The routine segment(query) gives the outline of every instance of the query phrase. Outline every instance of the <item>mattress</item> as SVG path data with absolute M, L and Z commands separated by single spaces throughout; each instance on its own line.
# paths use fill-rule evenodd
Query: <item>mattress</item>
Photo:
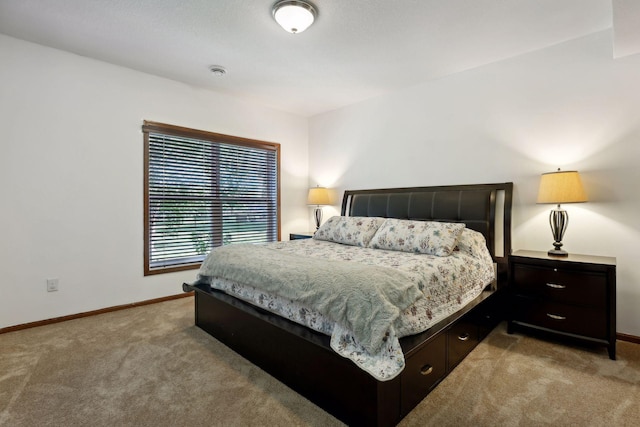
M 438 322 L 459 310 L 479 295 L 495 278 L 493 263 L 481 234 L 469 230 L 465 230 L 455 251 L 450 255 L 444 257 L 347 245 L 314 239 L 270 243 L 263 246 L 274 250 L 303 256 L 358 263 L 365 265 L 382 266 L 400 270 L 413 281 L 421 283 L 422 297 L 404 310 L 396 320 L 391 334 L 382 349 L 376 354 L 370 354 L 362 347 L 348 330 L 332 321 L 317 311 L 285 297 L 267 293 L 255 287 L 216 277 L 200 277 L 213 287 L 269 311 L 331 337 L 331 346 L 338 353 L 350 359 L 360 367 L 381 381 L 392 379 L 404 369 L 404 357 L 397 338 L 423 332 Z

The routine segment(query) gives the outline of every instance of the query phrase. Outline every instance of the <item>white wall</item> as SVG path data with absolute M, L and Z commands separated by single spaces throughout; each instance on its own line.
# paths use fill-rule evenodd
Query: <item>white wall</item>
M 308 229 L 306 198 L 308 182 L 308 120 L 201 89 L 0 35 L 1 64 L 0 69 L 0 271 L 0 327 L 4 327 L 180 293 L 182 281 L 194 281 L 196 270 L 191 271 L 143 277 L 143 141 L 141 127 L 144 119 L 215 132 L 281 143 L 281 182 L 282 234 L 285 239 L 289 232 Z M 45 291 L 47 278 L 59 278 L 60 291 L 51 293 Z
M 0 130 L 0 327 L 4 327 L 179 293 L 181 282 L 193 280 L 195 271 L 143 277 L 142 180 L 142 120 L 148 120 L 282 143 L 282 238 L 290 232 L 311 229 L 310 209 L 305 205 L 307 186 L 317 184 L 342 189 L 513 181 L 515 185 L 514 248 L 549 250 L 552 241 L 546 218 L 551 206 L 535 204 L 539 174 L 559 168 L 580 170 L 591 200 L 587 204 L 567 205 L 571 220 L 564 242 L 569 252 L 613 256 L 618 260 L 618 332 L 640 336 L 640 272 L 633 267 L 640 263 L 640 225 L 640 173 L 637 163 L 640 158 L 640 92 L 637 88 L 640 71 L 640 54 L 612 60 L 612 33 L 605 32 L 417 86 L 307 120 L 215 93 L 0 35 Z M 60 292 L 46 293 L 45 278 L 59 278 Z M 325 219 L 339 210 L 325 207 Z
M 565 247 L 569 252 L 617 257 L 618 332 L 640 336 L 640 233 L 640 118 L 640 55 L 613 60 L 612 35 L 607 31 L 410 88 L 312 118 L 309 125 L 310 185 L 320 184 L 341 190 L 350 189 L 501 182 L 514 181 L 514 249 L 551 250 L 552 239 L 548 224 L 549 205 L 535 205 L 539 175 L 557 168 L 580 170 L 590 199 L 589 203 L 565 205 L 570 215 L 570 223 L 564 239 Z M 336 212 L 337 208 L 325 210 L 325 218 Z

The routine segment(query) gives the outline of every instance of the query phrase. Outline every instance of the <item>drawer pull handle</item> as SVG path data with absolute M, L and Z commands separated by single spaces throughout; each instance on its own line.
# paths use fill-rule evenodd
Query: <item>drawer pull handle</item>
M 552 314 L 548 313 L 547 312 L 547 316 L 551 318 L 551 319 L 558 320 L 565 320 L 566 318 L 567 317 Z
M 565 289 L 566 287 L 567 286 L 558 284 L 550 283 L 546 283 L 546 287 L 547 286 L 551 288 L 558 289 Z
M 470 335 L 468 332 L 466 332 L 459 335 L 458 338 L 461 341 L 465 341 L 469 339 Z
M 420 369 L 420 374 L 426 376 L 432 373 L 433 372 L 433 368 L 432 366 L 427 364 Z

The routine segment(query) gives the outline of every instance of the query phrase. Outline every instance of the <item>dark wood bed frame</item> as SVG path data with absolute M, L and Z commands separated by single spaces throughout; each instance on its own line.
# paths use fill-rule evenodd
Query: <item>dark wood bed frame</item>
M 405 355 L 406 365 L 401 374 L 392 380 L 381 382 L 331 350 L 329 337 L 232 297 L 205 284 L 183 284 L 184 291 L 195 291 L 195 323 L 199 327 L 322 408 L 347 424 L 387 426 L 395 425 L 417 405 L 501 320 L 501 291 L 507 283 L 507 257 L 511 250 L 511 225 L 512 183 L 489 184 L 346 191 L 343 198 L 342 215 L 391 217 L 407 219 L 464 222 L 468 227 L 484 234 L 497 267 L 497 281 L 463 309 L 438 323 L 423 333 L 402 338 L 400 342 Z

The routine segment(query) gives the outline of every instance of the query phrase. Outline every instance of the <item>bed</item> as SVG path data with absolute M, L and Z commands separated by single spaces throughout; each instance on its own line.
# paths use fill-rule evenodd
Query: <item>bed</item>
M 325 410 L 350 425 L 395 425 L 419 403 L 493 328 L 501 320 L 502 294 L 507 282 L 507 256 L 511 250 L 511 219 L 512 183 L 488 184 L 345 191 L 341 211 L 343 217 L 393 218 L 405 220 L 451 223 L 464 223 L 466 228 L 482 234 L 494 263 L 495 279 L 474 298 L 453 314 L 448 315 L 422 332 L 400 338 L 399 343 L 404 359 L 404 365 L 400 372 L 383 380 L 376 378 L 349 359 L 336 353 L 332 347 L 330 336 L 284 318 L 201 281 L 183 285 L 183 291 L 195 291 L 195 321 L 196 325 Z

